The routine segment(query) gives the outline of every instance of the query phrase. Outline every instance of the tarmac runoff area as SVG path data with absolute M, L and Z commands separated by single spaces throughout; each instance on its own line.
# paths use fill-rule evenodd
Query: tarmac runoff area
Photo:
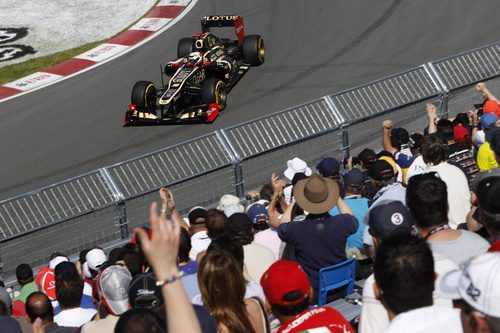
M 0 68 L 5 66 L 69 49 L 88 43 L 110 38 L 126 28 L 145 14 L 156 2 L 155 0 L 115 0 L 111 1 L 91 0 L 69 0 L 65 1 L 43 0 L 0 0 Z

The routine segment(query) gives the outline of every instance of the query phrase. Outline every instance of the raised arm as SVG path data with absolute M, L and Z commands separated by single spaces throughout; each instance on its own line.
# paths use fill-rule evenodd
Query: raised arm
M 191 332 L 196 333 L 202 332 L 193 308 L 187 296 L 179 279 L 180 275 L 177 265 L 177 261 L 180 237 L 180 225 L 174 221 L 167 220 L 164 214 L 158 214 L 156 201 L 150 205 L 150 221 L 152 232 L 151 240 L 142 228 L 133 229 L 141 241 L 141 247 L 154 271 L 162 292 L 166 307 L 167 326 L 168 332 L 175 333 Z
M 437 132 L 436 121 L 438 118 L 437 113 L 437 109 L 435 105 L 431 103 L 426 103 L 426 108 L 428 120 L 428 134 L 432 134 Z
M 483 97 L 489 100 L 493 100 L 500 104 L 500 102 L 489 90 L 484 82 L 480 82 L 476 84 L 476 90 L 477 90 L 483 94 Z
M 166 219 L 166 215 L 167 207 L 170 212 L 172 221 L 173 219 L 177 223 L 183 228 L 189 231 L 190 227 L 184 220 L 176 208 L 173 194 L 171 190 L 164 188 L 160 189 L 160 190 L 160 195 L 162 202 L 161 216 L 162 214 Z
M 396 153 L 397 149 L 396 148 L 392 146 L 390 138 L 390 132 L 393 126 L 393 122 L 390 120 L 384 120 L 382 124 L 383 128 L 382 129 L 383 133 L 382 134 L 382 146 L 384 150 L 388 151 L 392 154 Z

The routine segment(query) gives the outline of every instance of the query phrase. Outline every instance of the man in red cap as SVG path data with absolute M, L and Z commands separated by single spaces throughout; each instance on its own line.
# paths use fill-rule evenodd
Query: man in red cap
M 285 260 L 278 260 L 265 272 L 260 281 L 266 297 L 266 305 L 281 323 L 278 333 L 288 333 L 301 332 L 311 329 L 322 329 L 322 332 L 355 333 L 348 321 L 336 310 L 330 307 L 320 307 L 309 309 L 309 305 L 312 298 L 313 292 L 307 275 L 298 263 Z

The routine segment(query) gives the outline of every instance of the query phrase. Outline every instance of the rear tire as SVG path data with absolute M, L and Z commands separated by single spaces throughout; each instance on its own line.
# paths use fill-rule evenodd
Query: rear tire
M 136 105 L 136 109 L 141 112 L 155 113 L 156 105 L 156 99 L 157 91 L 154 84 L 149 81 L 137 81 L 132 89 L 131 100 L 131 104 Z
M 245 62 L 253 66 L 258 66 L 264 63 L 265 59 L 265 50 L 264 41 L 262 37 L 258 35 L 249 35 L 244 38 L 242 47 L 243 51 L 243 57 Z
M 224 110 L 227 104 L 227 94 L 225 90 L 225 85 L 223 81 L 216 79 L 208 79 L 204 81 L 201 90 L 201 99 L 204 104 L 209 104 L 216 103 L 220 111 Z
M 191 53 L 195 51 L 195 39 L 191 37 L 186 37 L 188 38 L 181 38 L 178 43 L 177 54 L 178 58 L 181 58 L 186 57 Z

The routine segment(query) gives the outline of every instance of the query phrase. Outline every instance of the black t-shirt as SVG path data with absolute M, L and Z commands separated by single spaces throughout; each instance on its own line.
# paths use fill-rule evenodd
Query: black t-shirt
M 459 142 L 457 142 L 448 145 L 449 153 L 448 159 L 448 163 L 456 166 L 462 170 L 466 176 L 470 187 L 474 178 L 479 171 L 472 151 L 466 148 Z

